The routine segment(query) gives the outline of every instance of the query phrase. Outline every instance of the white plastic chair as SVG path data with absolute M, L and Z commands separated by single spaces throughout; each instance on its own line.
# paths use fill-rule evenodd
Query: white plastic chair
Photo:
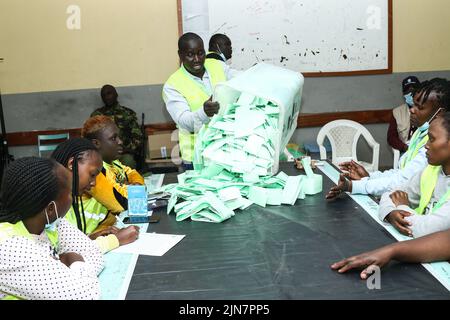
M 361 164 L 369 172 L 377 171 L 379 164 L 379 150 L 380 146 L 366 128 L 357 122 L 350 120 L 335 120 L 322 127 L 317 136 L 317 143 L 319 146 L 321 160 L 326 160 L 327 158 L 326 150 L 323 144 L 326 136 L 329 139 L 332 151 L 332 163 L 337 166 L 341 163 L 347 161 L 354 160 Z M 361 135 L 363 136 L 373 151 L 372 163 L 365 162 L 357 160 L 357 155 L 356 151 L 357 147 L 357 143 Z
M 399 150 L 392 148 L 394 156 L 393 159 L 393 167 L 394 169 L 398 169 L 399 168 L 399 164 L 400 152 Z

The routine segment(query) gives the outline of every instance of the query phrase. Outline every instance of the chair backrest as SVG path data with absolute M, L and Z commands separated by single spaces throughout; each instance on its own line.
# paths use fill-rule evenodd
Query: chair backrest
M 38 148 L 39 156 L 41 157 L 43 153 L 43 152 L 47 152 L 55 150 L 59 143 L 63 142 L 65 140 L 69 139 L 69 133 L 61 133 L 63 134 L 43 135 L 38 135 Z
M 399 150 L 392 148 L 394 156 L 393 159 L 393 169 L 397 169 L 399 168 L 399 164 L 400 152 Z
M 357 143 L 361 135 L 363 136 L 371 148 L 375 150 L 379 149 L 379 145 L 367 129 L 363 125 L 351 120 L 335 120 L 322 127 L 317 136 L 317 144 L 319 145 L 320 153 L 320 158 L 325 161 L 326 157 L 326 151 L 323 142 L 326 136 L 330 142 L 332 151 L 332 162 L 336 164 L 344 161 L 348 161 L 352 159 L 356 161 L 357 159 L 356 153 L 357 147 Z M 378 167 L 378 163 L 376 163 L 376 167 Z

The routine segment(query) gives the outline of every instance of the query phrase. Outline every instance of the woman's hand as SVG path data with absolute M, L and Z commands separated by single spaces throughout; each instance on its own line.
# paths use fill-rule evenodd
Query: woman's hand
M 369 175 L 365 168 L 353 160 L 350 160 L 352 161 L 342 163 L 339 165 L 341 170 L 348 172 L 348 177 L 353 180 L 360 180 L 365 177 L 368 177 Z
M 120 229 L 114 226 L 109 226 L 108 228 L 89 234 L 89 238 L 92 240 L 94 240 L 99 237 L 102 236 L 106 236 L 110 234 L 116 234 L 118 233 Z
M 123 245 L 131 243 L 137 240 L 139 236 L 139 227 L 135 226 L 128 226 L 128 227 L 121 229 L 115 234 L 119 241 L 120 245 Z
M 352 190 L 352 182 L 346 178 L 348 175 L 348 173 L 342 173 L 341 175 L 340 173 L 340 178 L 337 185 L 331 188 L 327 195 L 326 194 L 326 199 L 333 199 L 337 197 L 343 192 L 351 192 Z
M 411 213 L 401 210 L 395 210 L 388 214 L 385 219 L 391 224 L 401 233 L 404 235 L 413 237 L 412 236 L 412 232 L 409 228 L 412 224 L 409 222 L 405 220 L 405 217 L 411 216 Z
M 408 195 L 406 192 L 400 191 L 396 191 L 392 193 L 391 192 L 390 197 L 395 206 L 404 205 L 410 206 L 409 205 L 409 200 Z

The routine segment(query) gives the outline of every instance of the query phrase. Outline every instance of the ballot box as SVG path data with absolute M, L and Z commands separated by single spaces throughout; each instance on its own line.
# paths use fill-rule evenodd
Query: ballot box
M 203 127 L 198 134 L 195 152 L 194 168 L 199 171 L 212 164 L 219 165 L 231 172 L 244 174 L 248 179 L 277 174 L 279 165 L 279 158 L 297 126 L 297 118 L 300 112 L 301 100 L 304 78 L 301 73 L 264 63 L 259 63 L 230 80 L 226 82 L 218 84 L 215 88 L 213 100 L 220 103 L 219 113 L 213 117 L 208 125 Z

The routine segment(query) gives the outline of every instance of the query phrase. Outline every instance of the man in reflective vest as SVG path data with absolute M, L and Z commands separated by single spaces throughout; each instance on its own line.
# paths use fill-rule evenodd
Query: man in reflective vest
M 206 59 L 213 59 L 218 60 L 224 62 L 230 61 L 232 57 L 232 44 L 230 38 L 224 34 L 217 33 L 210 37 L 208 53 L 206 56 Z
M 213 59 L 221 62 L 223 66 L 226 73 L 232 78 L 236 76 L 242 72 L 231 67 L 232 53 L 232 44 L 230 38 L 224 34 L 217 33 L 212 35 L 209 42 L 209 48 L 206 57 L 205 63 L 209 63 L 209 60 Z
M 205 51 L 203 41 L 197 34 L 191 33 L 185 33 L 180 38 L 178 42 L 178 54 L 181 61 L 181 65 L 179 69 L 171 75 L 164 85 L 162 95 L 168 111 L 174 121 L 177 125 L 179 132 L 179 145 L 184 168 L 189 169 L 193 169 L 194 150 L 196 134 L 204 124 L 208 123 L 211 117 L 219 111 L 219 103 L 212 101 L 212 96 L 215 86 L 219 83 L 228 80 L 229 76 L 220 61 L 213 59 L 209 59 L 205 63 Z

